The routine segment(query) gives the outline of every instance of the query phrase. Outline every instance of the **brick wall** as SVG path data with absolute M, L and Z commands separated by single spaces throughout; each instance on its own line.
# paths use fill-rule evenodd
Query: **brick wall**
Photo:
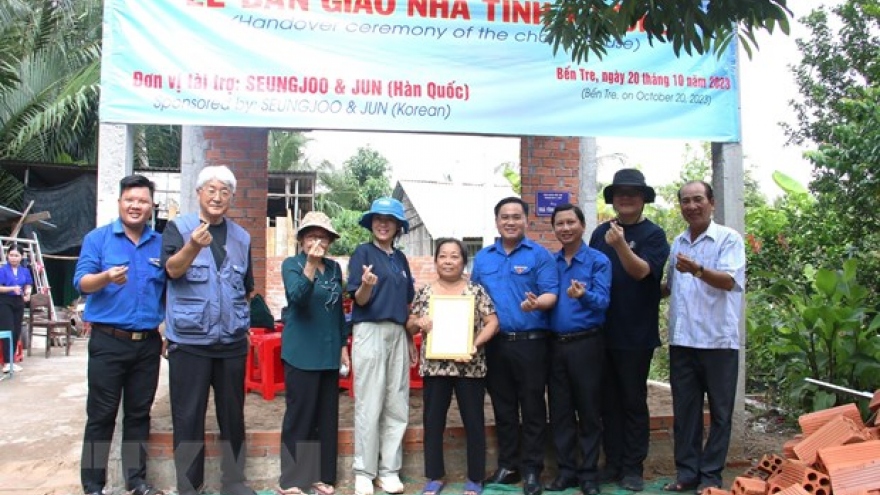
M 265 294 L 267 277 L 266 250 L 266 221 L 267 207 L 266 192 L 268 188 L 268 130 L 260 128 L 205 127 L 203 133 L 204 138 L 207 143 L 205 161 L 205 165 L 228 165 L 237 178 L 237 190 L 233 204 L 229 211 L 229 217 L 243 226 L 251 235 L 255 292 Z
M 536 209 L 536 191 L 555 191 L 570 192 L 572 204 L 578 204 L 580 157 L 580 139 L 576 137 L 523 137 L 521 143 L 521 197 L 529 204 L 530 210 L 527 236 L 551 250 L 558 250 L 560 245 L 553 235 L 549 217 L 538 217 L 534 214 Z

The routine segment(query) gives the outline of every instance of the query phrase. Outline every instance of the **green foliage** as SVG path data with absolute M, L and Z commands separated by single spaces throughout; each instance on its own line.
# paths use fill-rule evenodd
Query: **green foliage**
M 370 241 L 371 235 L 369 231 L 358 224 L 363 212 L 350 210 L 342 210 L 335 215 L 331 219 L 333 226 L 341 236 L 331 245 L 330 252 L 330 256 L 350 256 L 358 245 Z
M 680 56 L 682 48 L 688 54 L 710 52 L 722 53 L 731 42 L 738 38 L 749 57 L 756 44 L 755 33 L 761 30 L 773 33 L 777 26 L 784 33 L 788 34 L 791 11 L 786 7 L 787 0 L 761 0 L 726 2 L 708 2 L 705 11 L 700 1 L 660 0 L 555 0 L 543 13 L 545 39 L 553 48 L 554 55 L 561 47 L 577 63 L 587 60 L 592 53 L 601 59 L 607 52 L 607 47 L 615 43 L 622 44 L 627 33 L 631 31 L 645 31 L 649 42 L 671 43 L 675 54 Z
M 14 158 L 23 160 L 53 162 L 66 153 L 76 162 L 95 163 L 97 154 L 98 102 L 100 71 L 100 55 L 102 2 L 98 0 L 8 0 L 0 4 L 0 112 L 0 159 Z
M 368 210 L 373 200 L 390 194 L 391 190 L 390 179 L 390 172 L 387 159 L 377 152 L 368 147 L 361 147 L 354 156 L 345 161 L 342 170 L 338 171 L 328 163 L 323 164 L 319 173 L 319 179 L 327 191 L 321 194 L 324 207 L 330 210 L 347 209 L 362 212 Z M 331 211 L 323 210 L 329 215 Z
M 309 170 L 310 166 L 304 156 L 303 149 L 309 140 L 302 132 L 272 130 L 269 132 L 268 145 L 268 169 L 271 171 L 282 171 Z
M 389 162 L 380 154 L 368 147 L 358 149 L 357 154 L 345 161 L 342 171 L 337 170 L 328 162 L 324 161 L 319 169 L 319 181 L 324 192 L 319 193 L 316 202 L 316 209 L 325 213 L 331 218 L 335 229 L 340 233 L 340 238 L 331 245 L 330 255 L 351 255 L 357 245 L 370 240 L 370 232 L 357 224 L 363 213 L 369 209 L 373 200 L 391 194 Z
M 809 281 L 807 285 L 781 278 L 766 292 L 776 309 L 775 330 L 770 333 L 769 347 L 780 363 L 785 363 L 778 370 L 778 380 L 786 385 L 789 397 L 796 405 L 815 410 L 852 401 L 852 398 L 818 391 L 802 381 L 808 377 L 861 390 L 873 390 L 880 378 L 880 316 L 868 303 L 869 291 L 856 280 L 858 263 L 854 258 L 843 262 L 843 268 L 838 270 L 805 268 L 801 279 Z
M 163 125 L 140 125 L 135 127 L 134 133 L 135 139 L 135 168 L 159 168 L 180 170 L 181 149 L 182 143 L 181 126 Z
M 502 172 L 503 177 L 511 184 L 511 187 L 516 194 L 521 194 L 521 176 L 519 171 L 515 169 L 512 165 L 508 164 L 504 164 Z

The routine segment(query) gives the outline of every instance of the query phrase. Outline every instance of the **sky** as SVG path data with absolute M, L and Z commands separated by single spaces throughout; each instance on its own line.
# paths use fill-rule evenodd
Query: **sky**
M 753 52 L 751 61 L 740 49 L 740 74 L 742 117 L 742 142 L 745 167 L 754 169 L 754 174 L 765 194 L 773 198 L 781 193 L 770 178 L 776 169 L 806 184 L 810 180 L 811 166 L 802 156 L 805 149 L 786 145 L 786 138 L 779 122 L 795 123 L 795 116 L 788 102 L 799 97 L 789 66 L 797 63 L 800 57 L 794 41 L 807 35 L 807 29 L 797 21 L 815 7 L 839 3 L 839 1 L 799 0 L 787 3 L 794 13 L 790 36 L 777 31 L 772 36 L 763 34 L 758 37 L 759 49 Z M 519 163 L 519 138 L 355 132 L 313 131 L 307 134 L 309 140 L 305 152 L 306 158 L 315 165 L 327 160 L 339 167 L 361 147 L 370 147 L 388 160 L 392 170 L 392 184 L 401 179 L 443 180 L 446 175 L 463 182 L 484 182 L 488 172 L 485 163 L 494 167 L 506 162 Z M 659 186 L 670 182 L 678 175 L 688 144 L 695 148 L 701 145 L 696 141 L 618 138 L 598 138 L 600 162 L 598 181 L 608 183 L 617 169 L 625 167 L 638 167 L 644 172 L 649 184 Z

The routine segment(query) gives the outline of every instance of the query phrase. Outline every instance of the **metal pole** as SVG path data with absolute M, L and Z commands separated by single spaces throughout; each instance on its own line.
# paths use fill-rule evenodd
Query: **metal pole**
M 875 394 L 855 390 L 810 378 L 805 378 L 805 381 L 822 387 L 841 392 L 869 399 L 873 398 Z

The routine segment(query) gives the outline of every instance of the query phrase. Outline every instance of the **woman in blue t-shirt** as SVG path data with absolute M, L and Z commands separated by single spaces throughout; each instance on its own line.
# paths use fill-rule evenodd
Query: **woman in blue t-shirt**
M 398 476 L 402 461 L 402 440 L 408 423 L 410 350 L 411 341 L 405 329 L 409 305 L 414 296 L 414 285 L 408 261 L 403 253 L 394 247 L 394 241 L 409 229 L 402 204 L 395 199 L 386 197 L 374 200 L 370 210 L 363 215 L 359 224 L 371 232 L 372 240 L 357 247 L 349 261 L 348 289 L 354 301 L 353 312 L 352 371 L 354 375 L 355 411 L 355 447 L 354 451 L 355 495 L 373 495 L 373 481 L 388 494 L 402 493 L 405 489 Z
M 21 266 L 22 255 L 18 248 L 14 246 L 8 249 L 7 256 L 7 264 L 0 267 L 0 330 L 11 330 L 13 334 L 12 351 L 13 353 L 20 337 L 25 304 L 29 301 L 33 280 L 29 269 Z M 4 361 L 3 372 L 8 374 L 11 366 L 14 371 L 20 371 L 21 367 L 9 362 L 9 344 L 7 340 L 3 340 L 2 356 Z

